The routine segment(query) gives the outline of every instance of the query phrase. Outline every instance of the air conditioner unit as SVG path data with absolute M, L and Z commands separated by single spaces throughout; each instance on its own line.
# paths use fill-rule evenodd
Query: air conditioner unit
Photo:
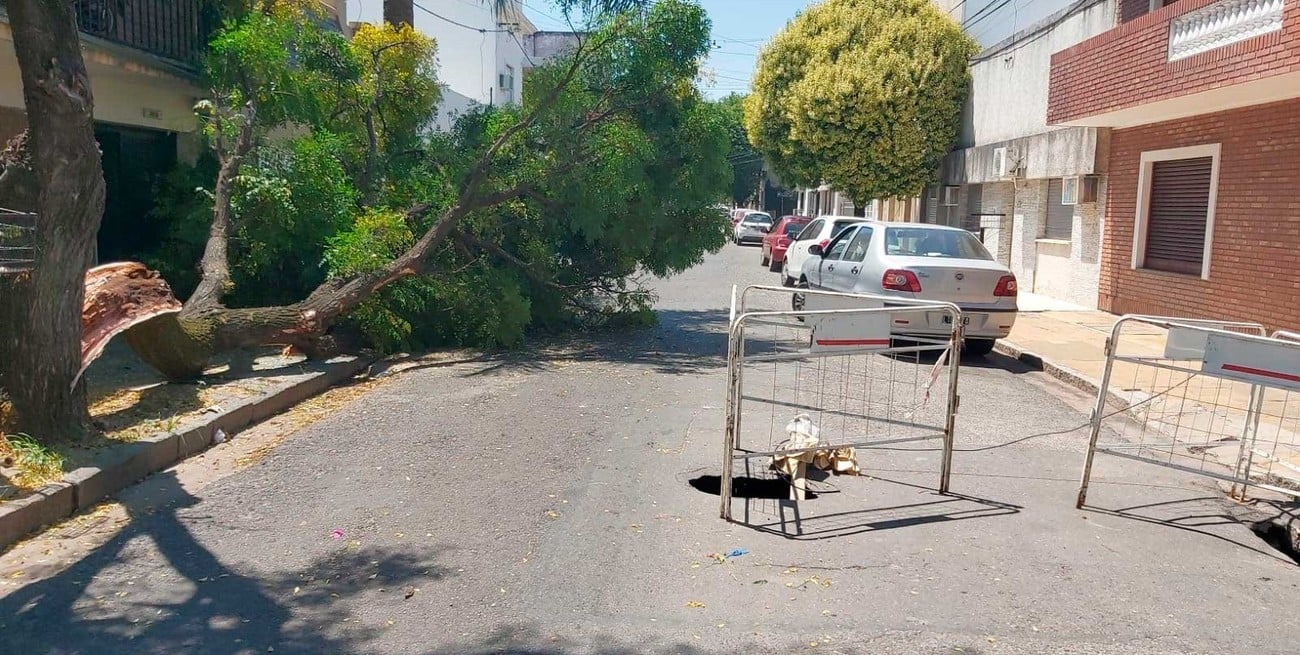
M 1007 177 L 1009 170 L 1009 156 L 1007 147 L 994 148 L 993 161 L 995 176 L 1000 178 Z
M 944 186 L 942 189 L 942 205 L 946 207 L 953 207 L 958 205 L 958 200 L 959 186 Z

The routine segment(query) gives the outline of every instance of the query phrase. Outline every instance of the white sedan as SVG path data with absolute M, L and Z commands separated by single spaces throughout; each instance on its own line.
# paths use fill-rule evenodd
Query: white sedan
M 953 303 L 961 307 L 966 325 L 964 351 L 981 356 L 992 351 L 996 340 L 1009 334 L 1017 317 L 1017 280 L 1009 269 L 996 261 L 972 233 L 958 228 L 911 223 L 859 222 L 844 229 L 825 247 L 814 243 L 810 249 L 811 256 L 802 266 L 802 276 L 809 288 Z M 935 313 L 904 326 L 895 326 L 894 332 L 901 336 L 945 336 L 951 332 L 951 317 Z
M 768 214 L 756 211 L 747 213 L 733 228 L 733 242 L 739 244 L 750 242 L 762 242 L 763 238 L 772 228 L 775 220 Z

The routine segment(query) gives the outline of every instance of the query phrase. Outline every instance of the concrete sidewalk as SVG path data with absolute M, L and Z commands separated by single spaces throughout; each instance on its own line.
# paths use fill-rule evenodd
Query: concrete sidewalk
M 1192 452 L 1199 467 L 1206 468 L 1206 454 L 1230 470 L 1241 455 L 1240 435 L 1245 431 L 1251 394 L 1250 385 L 1205 376 L 1176 373 L 1157 367 L 1163 361 L 1166 331 L 1153 325 L 1127 324 L 1118 348 L 1121 355 L 1148 357 L 1158 361 L 1154 367 L 1115 362 L 1106 413 L 1133 408 L 1126 413 L 1139 424 L 1129 432 L 1117 429 L 1122 438 L 1150 439 L 1149 431 L 1153 430 Z M 1021 312 L 1010 336 L 998 344 L 998 351 L 1017 358 L 1089 393 L 1097 394 L 1106 367 L 1105 344 L 1119 316 L 1029 294 L 1021 294 Z M 1300 489 L 1300 394 L 1277 389 L 1267 389 L 1251 465 L 1271 482 Z

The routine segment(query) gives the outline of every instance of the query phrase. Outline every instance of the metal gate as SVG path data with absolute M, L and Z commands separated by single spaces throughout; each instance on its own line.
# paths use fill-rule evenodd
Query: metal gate
M 1106 364 L 1091 422 L 1091 433 L 1076 506 L 1085 504 L 1095 456 L 1100 453 L 1176 469 L 1232 483 L 1232 495 L 1243 499 L 1249 485 L 1300 497 L 1300 363 L 1300 335 L 1280 331 L 1269 337 L 1261 324 L 1125 315 L 1114 324 L 1106 345 Z
M 769 466 L 774 457 L 853 448 L 866 450 L 891 444 L 936 440 L 942 445 L 937 487 L 944 494 L 949 486 L 964 316 L 954 304 L 752 285 L 733 299 L 729 338 L 726 419 L 720 492 L 722 517 L 731 521 L 736 464 L 740 463 L 748 473 L 781 479 Z M 801 414 L 819 428 L 822 439 L 815 448 L 791 448 L 785 426 Z M 798 476 L 791 476 L 790 495 L 796 500 L 802 497 Z M 932 335 L 900 337 L 911 330 Z

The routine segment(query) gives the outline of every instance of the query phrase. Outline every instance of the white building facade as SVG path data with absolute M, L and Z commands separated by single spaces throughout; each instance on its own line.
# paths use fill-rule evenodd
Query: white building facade
M 944 159 L 936 184 L 929 187 L 922 200 L 923 221 L 965 227 L 979 235 L 990 251 L 1017 275 L 1021 289 L 1089 307 L 1097 307 L 1109 132 L 1103 128 L 1047 126 L 1048 88 L 1052 54 L 1113 27 L 1116 8 L 1115 0 L 1041 0 L 1055 11 L 978 54 L 971 62 L 972 85 L 957 148 Z M 975 34 L 988 34 L 993 28 L 985 21 L 1024 21 L 1005 12 L 979 20 Z

